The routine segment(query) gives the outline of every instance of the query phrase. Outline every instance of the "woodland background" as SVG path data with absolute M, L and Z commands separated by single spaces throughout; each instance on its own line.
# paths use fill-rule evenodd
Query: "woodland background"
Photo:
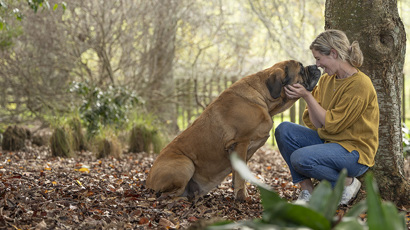
M 139 135 L 145 141 L 138 146 L 144 151 L 156 153 L 173 137 L 188 126 L 218 94 L 238 79 L 268 67 L 282 60 L 295 59 L 307 65 L 315 63 L 308 47 L 315 36 L 325 29 L 325 0 L 284 1 L 240 0 L 179 1 L 143 0 L 90 1 L 74 0 L 67 2 L 50 0 L 39 7 L 26 1 L 0 0 L 0 133 L 4 134 L 10 125 L 19 125 L 27 127 L 33 135 L 48 140 L 56 128 L 70 126 L 73 121 L 79 121 L 82 128 L 86 131 L 85 140 L 90 143 L 77 156 L 87 155 L 88 151 L 97 152 L 97 158 L 106 156 L 97 145 L 98 140 L 109 139 L 117 160 L 125 152 L 137 152 L 130 143 L 137 142 L 129 134 Z M 26 156 L 30 159 L 41 159 L 46 162 L 49 151 L 32 152 L 29 147 L 26 152 L 12 153 L 3 153 L 5 173 L 2 178 L 18 172 L 17 179 L 31 181 L 23 171 L 12 170 L 13 159 L 20 162 Z M 403 122 L 410 127 L 410 65 L 403 64 L 403 80 L 397 85 L 402 96 L 400 113 Z M 298 122 L 304 103 L 302 99 L 288 111 L 274 117 L 275 125 L 284 120 Z M 410 0 L 398 0 L 397 7 L 406 31 L 410 31 Z M 403 127 L 403 156 L 410 145 L 410 132 Z M 78 170 L 89 171 L 90 167 L 83 167 L 80 159 L 71 166 Z M 42 166 L 31 171 L 42 170 L 44 176 L 50 167 Z M 94 164 L 95 158 L 90 157 L 84 165 Z M 101 161 L 113 169 L 110 159 Z M 69 165 L 71 157 L 61 163 Z M 56 180 L 48 180 L 48 184 L 55 185 Z M 148 166 L 149 162 L 144 164 L 142 171 Z M 145 220 L 140 215 L 136 221 Z M 271 138 L 268 143 L 275 144 Z
M 86 104 L 85 100 L 90 100 L 90 92 L 76 92 L 76 82 L 80 83 L 84 90 L 94 90 L 99 93 L 111 91 L 114 95 L 122 90 L 135 97 L 138 104 L 126 109 L 134 114 L 133 119 L 159 120 L 161 125 L 173 136 L 176 131 L 185 129 L 220 92 L 238 79 L 268 67 L 281 60 L 296 59 L 307 65 L 315 62 L 308 48 L 314 37 L 324 29 L 324 0 L 289 1 L 210 1 L 204 2 L 182 1 L 101 1 L 70 1 L 65 11 L 60 1 L 50 1 L 48 5 L 61 4 L 55 10 L 40 8 L 36 14 L 29 6 L 18 1 L 1 0 L 9 9 L 1 8 L 2 29 L 0 36 L 1 59 L 0 80 L 0 131 L 4 132 L 8 124 L 18 124 L 36 121 L 40 124 L 58 123 L 59 117 L 78 113 L 82 106 L 94 106 L 101 110 L 113 108 L 102 108 L 103 104 L 95 105 Z M 404 64 L 404 72 L 402 109 L 403 121 L 410 119 L 410 97 L 410 82 L 409 77 L 410 65 Z M 299 114 L 305 103 L 301 100 L 289 111 L 285 112 L 280 121 L 284 119 L 299 122 Z M 406 0 L 399 0 L 398 5 L 399 12 L 406 28 L 410 25 L 409 18 L 405 15 L 410 9 L 410 3 Z M 20 14 L 21 20 L 11 20 Z M 8 13 L 15 8 L 18 12 Z

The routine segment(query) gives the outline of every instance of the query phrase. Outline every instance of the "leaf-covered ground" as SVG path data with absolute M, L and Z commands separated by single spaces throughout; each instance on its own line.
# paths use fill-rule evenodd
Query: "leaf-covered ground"
M 147 173 L 156 155 L 147 153 L 127 154 L 120 160 L 113 158 L 96 159 L 92 153 L 88 152 L 78 153 L 76 158 L 52 158 L 48 147 L 35 148 L 29 147 L 24 151 L 14 152 L 0 151 L 0 229 L 188 229 L 200 229 L 208 223 L 218 220 L 241 220 L 261 217 L 262 211 L 258 190 L 251 185 L 247 186 L 252 198 L 246 202 L 234 202 L 230 176 L 217 188 L 204 197 L 193 201 L 189 201 L 185 199 L 170 199 L 158 198 L 144 186 Z M 291 182 L 291 178 L 284 162 L 278 152 L 267 147 L 262 147 L 247 164 L 260 180 L 274 188 L 283 199 L 294 200 L 299 191 Z M 338 214 L 342 216 L 345 210 L 340 209 Z M 407 221 L 409 226 L 409 213 L 407 212 Z

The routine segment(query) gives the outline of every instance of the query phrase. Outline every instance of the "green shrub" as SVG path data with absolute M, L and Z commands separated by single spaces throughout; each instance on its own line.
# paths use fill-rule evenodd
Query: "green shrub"
M 268 186 L 262 183 L 256 179 L 246 165 L 236 154 L 231 154 L 232 167 L 246 180 L 258 186 L 264 210 L 262 219 L 233 223 L 220 222 L 208 227 L 207 229 L 236 229 L 240 228 L 253 229 L 295 229 L 306 228 L 322 230 L 337 229 L 335 230 L 349 229 L 365 230 L 363 229 L 381 230 L 388 229 L 403 230 L 407 228 L 404 215 L 399 213 L 394 205 L 390 202 L 382 203 L 371 173 L 367 173 L 365 181 L 366 185 L 367 197 L 366 201 L 360 202 L 350 209 L 348 213 L 340 220 L 334 216 L 341 198 L 344 186 L 344 181 L 347 174 L 346 170 L 342 171 L 334 190 L 328 181 L 323 181 L 315 188 L 310 201 L 306 206 L 292 204 L 282 199 Z M 367 223 L 359 222 L 358 216 L 367 210 Z
M 116 126 L 117 129 L 121 129 L 125 127 L 129 121 L 129 111 L 134 110 L 137 105 L 141 105 L 142 101 L 134 92 L 130 91 L 125 88 L 109 86 L 107 89 L 101 89 L 98 87 L 90 85 L 86 82 L 85 83 L 73 82 L 70 87 L 70 91 L 78 94 L 81 98 L 83 102 L 79 109 L 80 117 L 85 123 L 87 134 L 91 137 L 97 134 L 104 126 Z

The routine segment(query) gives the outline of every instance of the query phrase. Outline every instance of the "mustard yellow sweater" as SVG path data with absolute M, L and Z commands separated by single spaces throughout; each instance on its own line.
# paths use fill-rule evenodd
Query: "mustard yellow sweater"
M 350 152 L 356 149 L 359 153 L 359 163 L 370 167 L 374 165 L 374 160 L 378 145 L 379 109 L 376 92 L 369 77 L 360 71 L 352 76 L 344 79 L 336 79 L 336 75 L 329 76 L 328 74 L 324 74 L 320 79 L 312 94 L 317 101 L 326 111 L 325 125 L 317 130 L 310 120 L 307 106 L 304 112 L 303 117 L 304 124 L 310 128 L 318 131 L 319 136 L 327 143 L 338 143 Z

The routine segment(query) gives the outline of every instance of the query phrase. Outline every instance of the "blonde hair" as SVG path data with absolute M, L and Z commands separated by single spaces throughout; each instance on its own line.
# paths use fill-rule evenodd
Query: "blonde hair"
M 350 44 L 349 40 L 344 32 L 339 30 L 326 30 L 317 36 L 310 46 L 311 51 L 313 49 L 319 52 L 323 55 L 330 55 L 332 49 L 336 50 L 340 59 L 344 61 L 348 61 L 352 66 L 356 67 L 360 67 L 363 62 L 363 55 L 358 42 L 354 41 Z

